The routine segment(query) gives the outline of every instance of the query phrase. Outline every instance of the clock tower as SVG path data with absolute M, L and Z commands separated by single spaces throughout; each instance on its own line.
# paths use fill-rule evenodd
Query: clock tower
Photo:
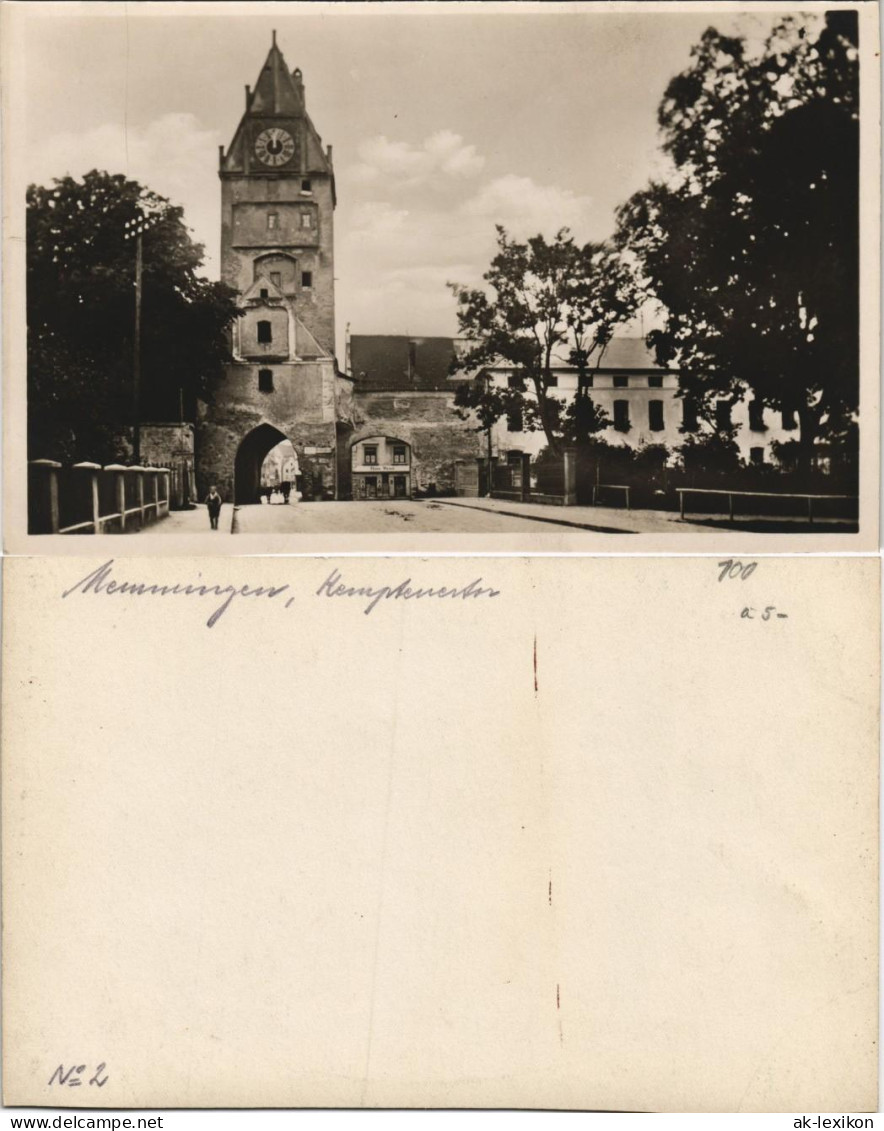
M 307 112 L 301 70 L 289 71 L 274 34 L 272 45 L 254 89 L 245 87 L 245 111 L 227 152 L 219 153 L 222 203 L 221 253 L 222 280 L 245 296 L 263 281 L 269 293 L 281 295 L 296 317 L 325 353 L 335 353 L 333 218 L 336 199 L 331 147 L 325 148 Z M 240 328 L 248 338 L 248 329 L 240 319 Z
M 246 505 L 260 501 L 263 459 L 284 440 L 296 469 L 293 498 L 328 499 L 339 497 L 347 470 L 339 408 L 349 383 L 338 371 L 335 359 L 333 224 L 336 192 L 330 147 L 325 148 L 306 110 L 302 72 L 288 68 L 273 32 L 272 44 L 254 89 L 245 88 L 245 110 L 228 149 L 220 151 L 221 209 L 221 278 L 239 294 L 240 313 L 231 331 L 230 357 L 218 386 L 201 408 L 197 426 L 197 482 L 202 497 L 215 484 L 225 499 Z

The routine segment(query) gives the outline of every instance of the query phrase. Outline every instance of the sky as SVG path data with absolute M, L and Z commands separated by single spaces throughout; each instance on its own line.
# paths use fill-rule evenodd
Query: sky
M 688 65 L 691 47 L 709 25 L 756 35 L 771 25 L 772 15 L 714 11 L 588 11 L 576 7 L 427 5 L 417 13 L 392 4 L 110 4 L 26 4 L 24 64 L 27 180 L 41 184 L 96 168 L 133 177 L 184 207 L 186 222 L 206 250 L 206 274 L 217 278 L 220 218 L 219 145 L 229 146 L 244 106 L 244 84 L 255 84 L 275 31 L 288 66 L 303 71 L 308 111 L 325 144 L 333 144 L 338 202 L 335 218 L 336 303 L 339 344 L 348 323 L 353 333 L 455 334 L 456 305 L 446 283 L 479 284 L 495 250 L 495 223 L 521 238 L 569 227 L 579 241 L 603 239 L 613 232 L 615 210 L 660 167 L 656 112 L 669 79 Z

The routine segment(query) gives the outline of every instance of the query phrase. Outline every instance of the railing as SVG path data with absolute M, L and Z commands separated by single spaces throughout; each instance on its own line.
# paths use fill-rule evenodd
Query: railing
M 676 488 L 680 502 L 680 518 L 684 520 L 686 508 L 685 496 L 689 494 L 726 496 L 728 500 L 728 517 L 732 523 L 735 518 L 734 498 L 763 498 L 785 500 L 807 500 L 807 519 L 812 524 L 814 520 L 813 502 L 823 500 L 846 500 L 857 501 L 857 495 L 837 494 L 814 494 L 744 491 L 724 489 L 694 488 Z
M 626 510 L 631 510 L 630 499 L 631 485 L 625 484 L 607 484 L 595 483 L 592 488 L 592 505 L 597 505 L 598 496 L 600 491 L 609 491 L 614 490 L 623 491 L 625 494 Z
M 67 467 L 53 460 L 35 460 L 29 462 L 29 485 L 28 494 L 29 534 L 70 534 L 119 533 L 142 528 L 168 514 L 170 501 L 170 470 L 166 468 L 98 464 L 83 462 Z

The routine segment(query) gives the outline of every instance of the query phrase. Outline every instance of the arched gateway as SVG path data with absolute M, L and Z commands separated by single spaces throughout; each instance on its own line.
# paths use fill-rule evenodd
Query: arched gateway
M 241 505 L 260 502 L 261 478 L 262 466 L 267 455 L 279 444 L 287 439 L 283 432 L 271 425 L 264 423 L 256 427 L 245 436 L 238 448 L 235 459 L 234 502 Z

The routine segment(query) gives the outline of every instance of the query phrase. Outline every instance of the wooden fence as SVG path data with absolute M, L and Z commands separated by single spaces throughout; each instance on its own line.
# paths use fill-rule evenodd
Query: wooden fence
M 170 502 L 170 470 L 166 468 L 98 464 L 85 462 L 66 467 L 53 460 L 29 461 L 28 508 L 28 528 L 30 534 L 76 534 L 119 533 L 138 530 L 168 514 Z

